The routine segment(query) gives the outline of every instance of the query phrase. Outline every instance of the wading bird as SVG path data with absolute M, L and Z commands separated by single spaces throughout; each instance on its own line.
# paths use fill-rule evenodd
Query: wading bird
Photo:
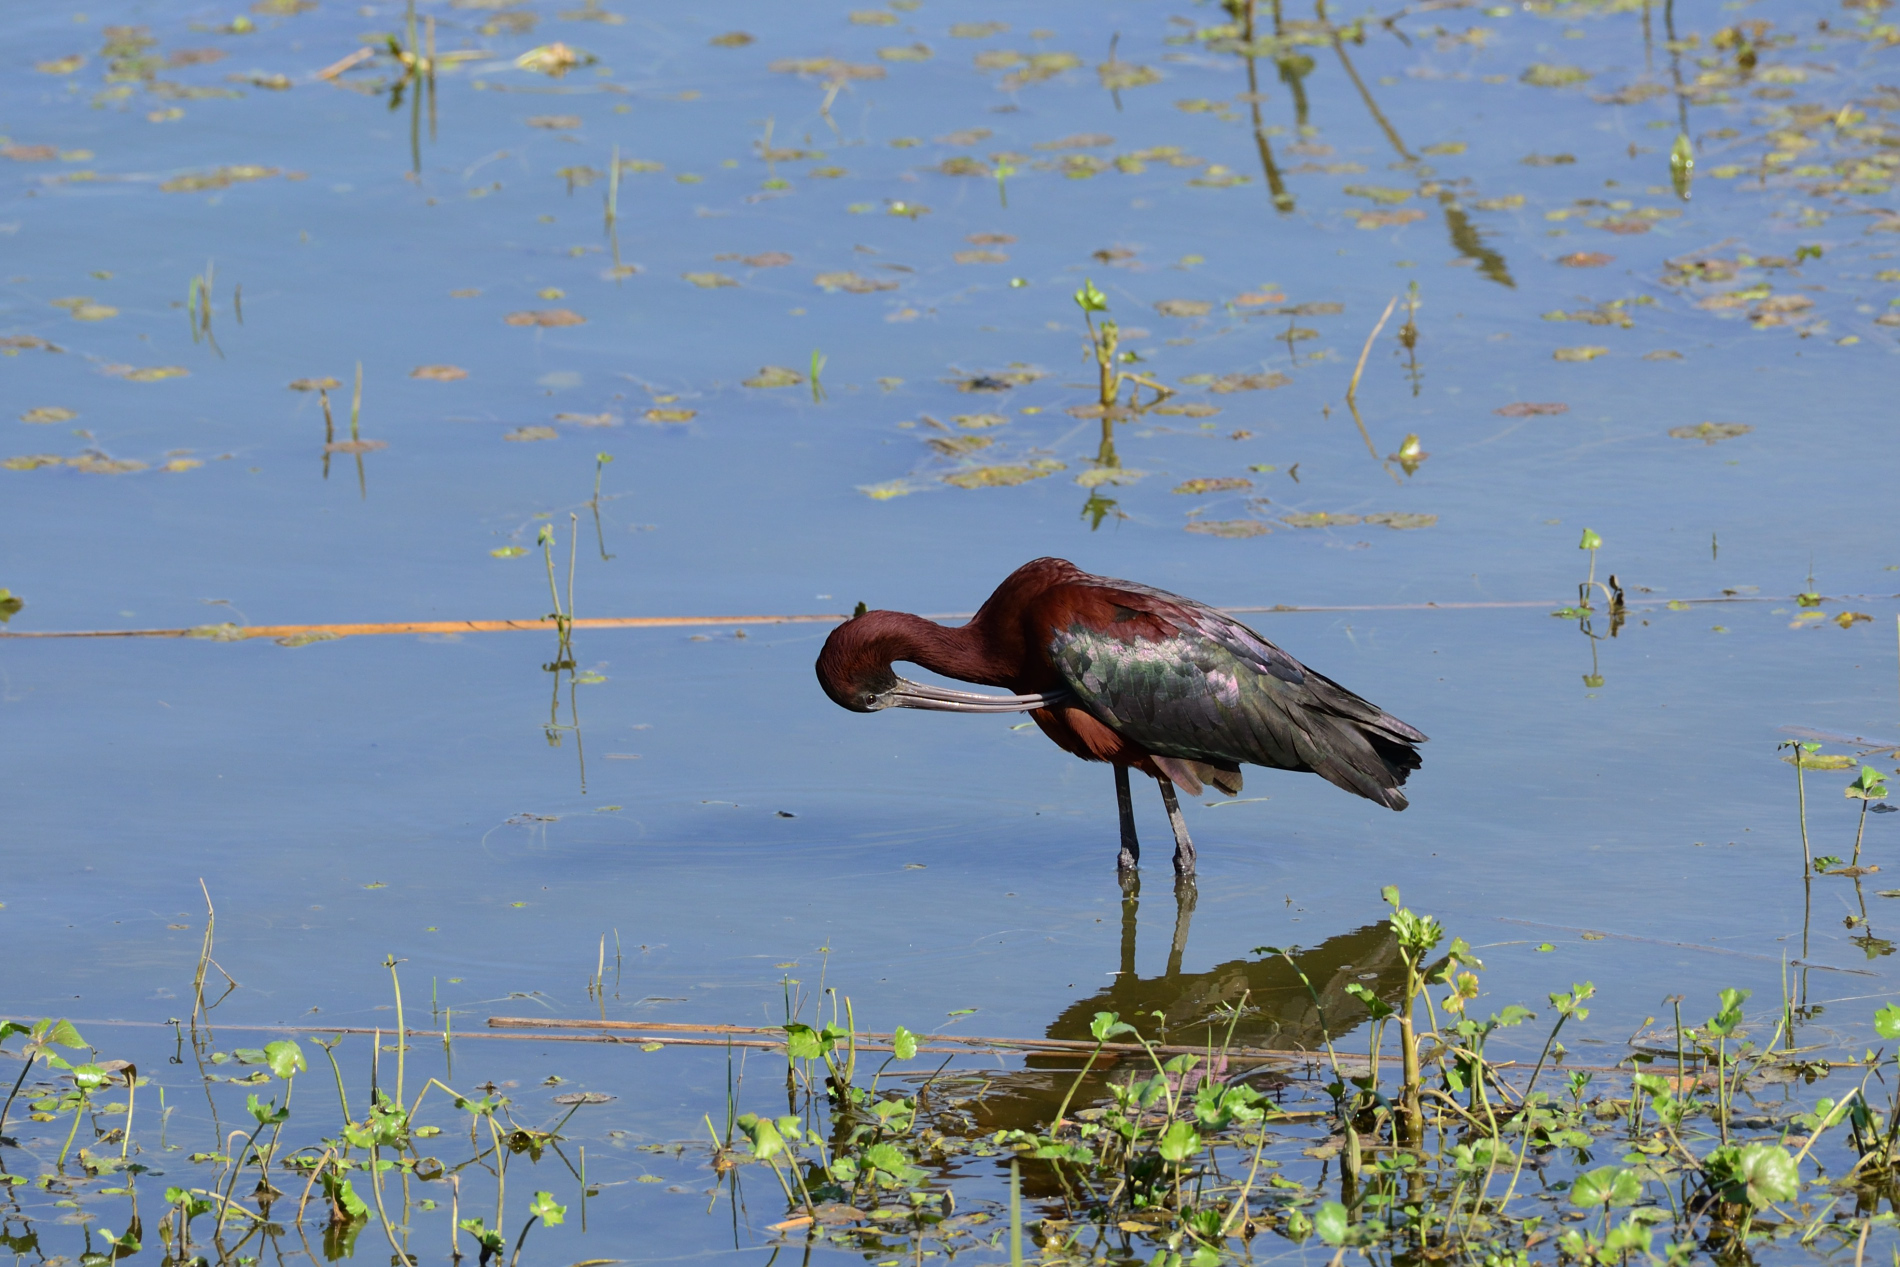
M 1414 746 L 1427 737 L 1303 664 L 1240 623 L 1200 603 L 1144 585 L 1087 574 L 1065 560 L 1044 557 L 1027 563 L 1007 577 L 966 626 L 952 629 L 908 613 L 879 610 L 858 615 L 831 633 L 815 665 L 821 686 L 834 703 L 858 713 L 901 707 L 972 713 L 1028 712 L 1045 735 L 1076 757 L 1113 764 L 1121 826 L 1120 869 L 1129 873 L 1140 861 L 1127 772 L 1133 767 L 1157 779 L 1175 838 L 1174 871 L 1182 877 L 1195 873 L 1195 851 L 1180 812 L 1174 788 L 1199 796 L 1207 783 L 1232 796 L 1242 789 L 1241 763 L 1311 773 L 1395 811 L 1408 806 L 1401 785 L 1422 762 Z M 892 672 L 894 661 L 908 661 L 945 676 L 1012 692 L 1006 695 L 960 691 L 908 681 Z

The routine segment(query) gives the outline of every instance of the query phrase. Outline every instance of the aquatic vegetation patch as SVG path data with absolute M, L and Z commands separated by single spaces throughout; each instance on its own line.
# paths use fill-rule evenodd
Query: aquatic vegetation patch
M 1438 520 L 1438 515 L 1407 512 L 1385 512 L 1369 514 L 1333 513 L 1320 511 L 1289 514 L 1281 517 L 1281 522 L 1296 528 L 1318 528 L 1342 526 L 1372 525 L 1383 526 L 1397 530 L 1411 530 L 1434 526 Z
M 1184 531 L 1227 539 L 1245 539 L 1270 534 L 1273 528 L 1266 522 L 1250 519 L 1216 520 L 1197 520 L 1184 524 Z
M 280 168 L 253 165 L 229 165 L 206 171 L 177 176 L 160 183 L 159 188 L 162 192 L 201 192 L 228 188 L 236 184 L 268 179 L 283 174 Z
M 1026 464 L 1004 464 L 971 468 L 946 474 L 942 481 L 957 488 L 970 489 L 1012 487 L 1049 476 L 1067 468 L 1064 463 L 1051 459 L 1039 459 Z
M 586 318 L 568 309 L 548 309 L 544 310 L 523 310 L 508 314 L 504 319 L 504 323 L 510 326 L 556 328 L 585 324 Z

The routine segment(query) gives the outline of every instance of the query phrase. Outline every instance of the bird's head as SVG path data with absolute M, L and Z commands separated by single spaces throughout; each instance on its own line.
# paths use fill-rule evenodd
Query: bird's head
M 1069 697 L 1063 691 L 1031 695 L 1009 695 L 961 691 L 915 682 L 897 675 L 891 667 L 895 660 L 918 660 L 923 653 L 920 626 L 943 633 L 942 628 L 910 614 L 879 610 L 856 615 L 833 631 L 816 661 L 816 673 L 822 689 L 833 702 L 850 711 L 865 713 L 894 707 L 963 712 L 1019 712 L 1042 708 Z
M 820 685 L 830 699 L 839 706 L 855 712 L 871 712 L 890 706 L 890 696 L 900 681 L 890 666 L 901 650 L 890 645 L 892 630 L 886 628 L 885 618 L 894 613 L 860 611 L 829 635 L 815 665 Z
M 871 712 L 890 706 L 890 697 L 900 680 L 891 668 L 892 655 L 878 647 L 875 631 L 863 627 L 871 615 L 884 615 L 880 612 L 856 616 L 835 630 L 828 638 L 816 663 L 817 677 L 827 696 L 839 706 L 855 712 Z

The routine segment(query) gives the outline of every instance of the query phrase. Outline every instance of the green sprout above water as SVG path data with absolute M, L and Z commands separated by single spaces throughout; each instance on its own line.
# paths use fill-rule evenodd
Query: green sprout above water
M 1863 765 L 1856 781 L 1843 790 L 1846 798 L 1859 800 L 1861 805 L 1852 858 L 1850 865 L 1858 868 L 1867 815 L 1872 802 L 1886 799 L 1888 792 L 1884 777 L 1872 767 Z
M 1586 580 L 1578 585 L 1578 598 L 1575 605 L 1562 608 L 1552 613 L 1554 617 L 1577 620 L 1581 631 L 1591 640 L 1592 671 L 1582 677 L 1585 687 L 1598 689 L 1605 683 L 1599 667 L 1596 643 L 1603 637 L 1593 629 L 1591 619 L 1595 611 L 1593 599 L 1599 591 L 1606 599 L 1610 621 L 1608 637 L 1614 638 L 1618 636 L 1627 618 L 1628 612 L 1623 588 L 1614 572 L 1609 575 L 1606 583 L 1595 580 L 1596 553 L 1604 544 L 1601 535 L 1586 526 L 1577 547 L 1590 555 L 1589 570 Z
M 1677 135 L 1671 148 L 1669 160 L 1673 190 L 1685 202 L 1690 199 L 1695 161 L 1693 145 L 1687 133 L 1682 132 Z

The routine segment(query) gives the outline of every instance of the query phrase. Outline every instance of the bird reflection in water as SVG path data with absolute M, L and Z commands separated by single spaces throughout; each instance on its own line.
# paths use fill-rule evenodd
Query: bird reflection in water
M 1398 1004 L 1404 986 L 1404 968 L 1390 924 L 1382 920 L 1328 938 L 1314 947 L 1285 956 L 1234 958 L 1199 973 L 1181 971 L 1197 892 L 1191 880 L 1175 884 L 1176 918 L 1165 969 L 1160 975 L 1143 977 L 1135 966 L 1141 882 L 1134 877 L 1124 887 L 1119 969 L 1109 985 L 1065 1007 L 1046 1028 L 1048 1038 L 1089 1041 L 1090 1023 L 1098 1012 L 1115 1012 L 1150 1040 L 1179 1045 L 1309 1051 L 1322 1055 L 1329 1039 L 1335 1044 L 1370 1019 L 1366 1004 L 1346 992 L 1349 985 L 1361 984 L 1383 1002 Z M 1044 1128 L 1074 1080 L 1081 1057 L 1038 1052 L 1027 1057 L 1023 1069 L 988 1073 L 986 1089 L 967 1104 L 979 1131 Z M 1075 1102 L 1080 1107 L 1106 1096 L 1106 1083 L 1152 1072 L 1145 1057 L 1105 1054 L 1077 1092 Z M 1262 1067 L 1256 1076 L 1238 1061 L 1217 1076 L 1246 1078 L 1263 1088 L 1283 1078 Z

